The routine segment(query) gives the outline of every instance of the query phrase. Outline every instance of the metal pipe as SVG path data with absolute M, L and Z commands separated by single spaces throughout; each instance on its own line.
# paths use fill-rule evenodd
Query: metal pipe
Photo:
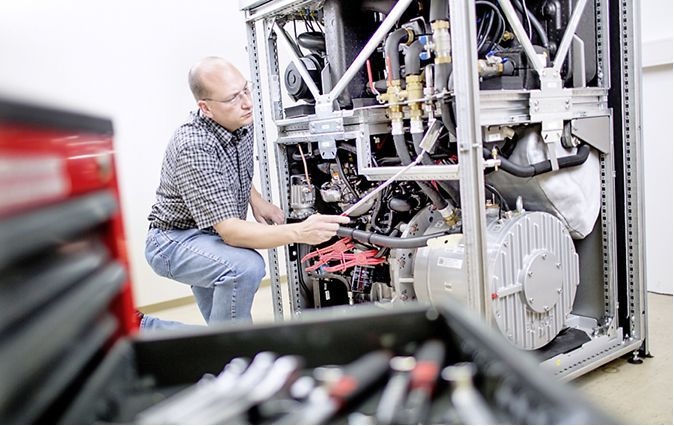
M 285 31 L 279 26 L 278 22 L 274 22 L 273 30 L 283 41 L 292 61 L 314 98 L 314 99 L 318 100 L 321 95 L 320 91 L 309 74 L 304 64 L 293 47 L 293 45 Z
M 334 100 L 340 95 L 366 61 L 406 10 L 413 0 L 400 0 L 395 5 L 367 43 L 340 79 L 329 93 L 323 98 L 318 102 L 331 105 Z
M 517 38 L 522 45 L 528 58 L 534 66 L 534 68 L 538 73 L 540 75 L 544 66 L 541 62 L 522 24 L 518 18 L 514 9 L 510 1 L 508 0 L 498 0 L 500 6 L 514 31 Z
M 574 10 L 567 26 L 554 60 L 553 67 L 556 71 L 560 71 L 561 67 L 564 62 L 577 28 L 587 1 L 588 0 L 579 0 Z

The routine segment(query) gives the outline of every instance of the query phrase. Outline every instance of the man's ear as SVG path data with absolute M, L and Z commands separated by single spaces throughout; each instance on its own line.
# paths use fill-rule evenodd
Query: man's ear
M 198 100 L 197 104 L 203 115 L 209 118 L 213 118 L 213 114 L 208 105 L 206 101 L 202 100 Z

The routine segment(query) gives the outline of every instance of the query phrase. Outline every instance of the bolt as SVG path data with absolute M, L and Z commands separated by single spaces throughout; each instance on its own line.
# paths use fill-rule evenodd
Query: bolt
M 560 269 L 561 267 L 561 263 L 556 263 L 556 265 L 555 265 L 557 269 Z
M 547 258 L 547 254 L 544 254 L 541 256 L 543 260 L 546 260 Z
M 533 276 L 533 272 L 531 271 L 530 270 L 527 274 L 528 277 L 532 277 Z
M 557 291 L 560 295 L 562 291 L 562 288 L 558 288 Z
M 527 300 L 531 303 L 535 302 L 534 301 L 534 298 L 530 298 Z

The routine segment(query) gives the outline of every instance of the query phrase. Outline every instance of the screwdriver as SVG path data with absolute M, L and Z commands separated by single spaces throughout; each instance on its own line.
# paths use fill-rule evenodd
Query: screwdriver
M 333 382 L 316 388 L 310 394 L 307 402 L 300 409 L 281 418 L 276 424 L 324 424 L 350 402 L 381 379 L 389 371 L 389 362 L 392 356 L 390 352 L 385 350 L 377 350 L 369 353 L 352 362 L 345 367 L 342 375 Z
M 416 361 L 415 365 L 410 374 L 410 391 L 401 411 L 395 420 L 399 423 L 404 424 L 416 424 L 424 422 L 429 414 L 431 399 L 436 388 L 445 356 L 445 348 L 444 343 L 436 339 L 425 341 L 415 355 Z

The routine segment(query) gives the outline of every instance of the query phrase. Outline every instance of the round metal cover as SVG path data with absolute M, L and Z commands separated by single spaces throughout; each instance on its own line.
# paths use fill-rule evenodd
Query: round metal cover
M 563 281 L 563 274 L 561 270 L 561 264 L 555 255 L 547 250 L 538 250 L 526 257 L 521 275 L 523 284 L 524 297 L 527 304 L 533 311 L 541 313 L 549 311 L 557 302 L 561 295 L 561 284 Z

